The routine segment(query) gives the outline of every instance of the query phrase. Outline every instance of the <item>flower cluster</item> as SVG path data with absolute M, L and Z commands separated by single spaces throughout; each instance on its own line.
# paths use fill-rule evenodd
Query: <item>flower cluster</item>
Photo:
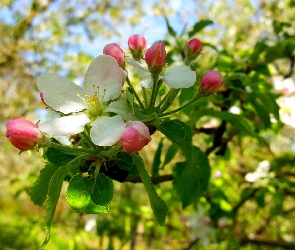
M 34 148 L 38 142 L 42 148 L 41 132 L 45 135 L 56 136 L 63 136 L 78 135 L 85 138 L 95 146 L 112 148 L 116 145 L 116 152 L 124 151 L 130 153 L 139 151 L 151 141 L 149 129 L 145 122 L 152 124 L 158 117 L 162 117 L 174 112 L 164 113 L 171 105 L 178 92 L 172 91 L 193 86 L 197 81 L 196 72 L 191 70 L 189 65 L 191 61 L 195 60 L 202 50 L 202 42 L 195 38 L 189 41 L 184 49 L 185 55 L 185 63 L 176 66 L 166 67 L 167 56 L 164 41 L 158 41 L 148 48 L 146 40 L 142 35 L 135 34 L 129 38 L 128 45 L 132 58 L 127 56 L 118 44 L 114 43 L 108 44 L 103 48 L 103 54 L 95 58 L 90 64 L 84 78 L 83 88 L 66 79 L 50 73 L 43 73 L 37 79 L 37 84 L 42 102 L 48 107 L 59 113 L 60 117 L 43 122 L 36 126 L 29 122 L 21 119 L 15 119 L 7 124 L 7 136 L 13 145 L 22 151 Z M 219 72 L 212 70 L 202 78 L 199 89 L 203 96 L 207 96 L 216 92 L 222 84 L 222 77 Z M 126 69 L 126 63 L 136 69 L 141 78 L 139 85 L 143 88 L 144 97 L 142 101 L 130 82 Z M 153 116 L 154 119 L 143 119 L 139 114 L 139 109 L 148 111 L 156 106 L 160 112 Z M 163 100 L 158 100 L 158 92 L 160 87 L 164 82 L 171 90 Z M 130 95 L 134 97 L 137 103 L 131 100 Z M 126 80 L 129 87 L 123 87 Z M 195 101 L 202 96 L 196 95 Z M 148 93 L 144 89 L 151 89 Z M 127 95 L 123 93 L 127 90 Z
M 62 185 L 55 185 L 62 183 L 67 175 L 71 176 L 66 195 L 67 201 L 76 212 L 93 214 L 98 213 L 106 213 L 113 196 L 114 189 L 112 179 L 123 183 L 131 175 L 138 173 L 147 191 L 155 217 L 160 225 L 164 224 L 168 208 L 166 203 L 158 195 L 153 187 L 141 158 L 137 152 L 141 151 L 152 140 L 151 136 L 157 129 L 174 143 L 179 143 L 183 140 L 187 130 L 181 125 L 181 121 L 171 120 L 170 116 L 182 110 L 202 98 L 212 95 L 219 89 L 223 82 L 221 74 L 211 69 L 201 80 L 193 69 L 193 62 L 202 51 L 202 43 L 197 39 L 190 40 L 182 49 L 183 62 L 176 64 L 171 62 L 166 52 L 166 47 L 164 41 L 157 41 L 148 48 L 146 40 L 142 35 L 132 35 L 128 41 L 129 52 L 124 52 L 119 45 L 115 43 L 107 44 L 103 50 L 103 55 L 99 55 L 90 63 L 81 86 L 74 83 L 65 78 L 49 73 L 43 73 L 37 79 L 37 85 L 41 101 L 51 113 L 55 113 L 54 118 L 40 121 L 35 124 L 27 120 L 18 118 L 8 122 L 6 134 L 12 145 L 22 151 L 34 149 L 43 149 L 43 156 L 46 163 L 45 168 L 50 169 L 39 176 L 36 182 L 41 184 L 33 185 L 30 195 L 33 202 L 41 207 L 46 200 L 46 214 L 44 222 L 47 237 L 43 245 L 48 242 L 50 227 Z M 192 220 L 190 224 L 192 231 L 192 238 L 199 237 L 206 243 L 213 238 L 213 234 L 209 227 L 207 231 L 202 230 L 207 222 L 203 221 L 199 223 Z M 182 89 L 195 87 L 195 92 L 193 98 L 180 107 L 175 107 L 175 100 Z M 63 144 L 64 139 L 59 136 L 67 136 L 71 143 Z
M 73 171 L 75 175 L 71 177 L 66 196 L 69 203 L 74 210 L 79 213 L 107 213 L 114 192 L 112 179 L 123 183 L 130 174 L 138 173 L 147 191 L 155 217 L 160 225 L 164 224 L 168 208 L 166 204 L 158 195 L 152 186 L 142 160 L 137 152 L 141 151 L 152 139 L 151 135 L 158 130 L 174 142 L 180 144 L 179 136 L 174 137 L 172 133 L 186 134 L 180 121 L 170 119 L 171 116 L 204 97 L 208 97 L 216 92 L 222 84 L 222 77 L 219 72 L 211 70 L 200 81 L 191 64 L 198 56 L 202 50 L 202 43 L 196 39 L 191 39 L 183 49 L 184 60 L 179 64 L 171 63 L 167 58 L 166 47 L 164 41 L 157 41 L 148 48 L 145 38 L 141 35 L 132 35 L 128 41 L 129 52 L 124 52 L 119 45 L 115 43 L 107 44 L 103 50 L 103 54 L 96 57 L 90 64 L 86 72 L 82 86 L 76 84 L 65 78 L 49 73 L 43 73 L 37 79 L 37 86 L 40 92 L 40 98 L 46 108 L 56 114 L 53 119 L 40 120 L 36 125 L 29 121 L 18 118 L 11 121 L 7 124 L 6 136 L 10 141 L 12 145 L 22 151 L 34 149 L 43 149 L 43 157 L 48 164 L 44 168 L 50 168 L 53 176 L 46 176 L 46 185 L 34 185 L 31 194 L 31 198 L 34 203 L 41 206 L 46 199 L 47 216 L 45 216 L 44 224 L 49 231 L 61 186 L 55 187 L 56 182 L 62 183 L 67 174 Z M 175 100 L 182 89 L 196 87 L 194 97 L 183 105 L 175 108 Z M 66 145 L 59 141 L 59 136 L 68 136 L 71 143 Z M 44 183 L 45 174 L 38 176 L 37 183 Z M 44 245 L 50 240 L 46 238 Z M 130 80 L 139 82 L 133 84 Z

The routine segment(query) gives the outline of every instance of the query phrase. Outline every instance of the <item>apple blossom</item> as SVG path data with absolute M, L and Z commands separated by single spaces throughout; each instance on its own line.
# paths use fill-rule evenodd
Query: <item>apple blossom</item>
M 137 152 L 139 151 L 145 146 L 152 140 L 150 136 L 149 130 L 147 126 L 142 122 L 138 121 L 128 121 L 126 124 L 126 128 L 123 135 L 122 136 L 119 141 L 119 142 L 122 146 L 124 151 L 128 153 Z
M 35 147 L 37 143 L 41 141 L 41 134 L 37 126 L 31 122 L 27 120 L 19 118 L 16 118 L 7 123 L 6 137 L 8 138 L 13 146 L 23 151 L 29 150 L 34 148 Z
M 202 79 L 200 85 L 200 89 L 208 94 L 212 94 L 216 92 L 223 84 L 223 81 L 222 76 L 219 72 L 212 70 L 210 70 Z
M 159 76 L 159 79 L 163 80 L 168 86 L 175 89 L 184 88 L 188 88 L 194 85 L 194 84 L 196 80 L 196 72 L 191 70 L 189 66 L 183 65 L 179 65 L 170 68 L 165 71 L 163 75 Z M 142 78 L 140 82 L 139 81 L 140 86 L 144 87 L 145 88 L 152 88 L 153 84 L 153 82 L 151 74 L 147 68 L 142 65 L 138 62 L 131 58 L 130 58 L 126 60 L 128 64 L 138 69 L 138 73 L 140 74 Z
M 91 63 L 86 73 L 84 80 L 84 89 L 68 80 L 52 74 L 44 73 L 38 77 L 37 84 L 39 89 L 43 94 L 43 98 L 47 105 L 55 110 L 64 114 L 65 116 L 51 120 L 40 125 L 39 129 L 43 132 L 56 136 L 69 135 L 77 134 L 83 131 L 86 124 L 90 122 L 90 137 L 95 144 L 101 146 L 110 146 L 116 143 L 121 137 L 125 130 L 124 115 L 129 118 L 128 110 L 124 110 L 124 106 L 120 111 L 120 115 L 109 117 L 107 112 L 114 112 L 112 107 L 109 102 L 120 97 L 122 86 L 126 78 L 126 72 L 121 68 L 113 57 L 106 55 L 102 55 L 95 58 Z M 118 111 L 118 107 L 115 109 Z
M 111 43 L 106 45 L 103 50 L 103 54 L 111 56 L 116 59 L 120 67 L 124 68 L 125 66 L 125 54 L 119 45 L 115 43 Z

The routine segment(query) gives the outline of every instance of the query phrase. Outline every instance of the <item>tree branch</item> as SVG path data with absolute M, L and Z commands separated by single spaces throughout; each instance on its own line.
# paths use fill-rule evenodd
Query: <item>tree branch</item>
M 173 180 L 174 178 L 172 174 L 167 174 L 169 175 L 164 175 L 155 177 L 151 177 L 151 180 L 154 185 L 164 182 Z M 142 183 L 142 181 L 140 177 L 138 176 L 128 176 L 124 182 L 137 183 Z
M 235 213 L 237 213 L 238 209 L 248 200 L 251 198 L 253 198 L 255 194 L 258 190 L 259 189 L 253 189 L 251 193 L 246 197 L 245 197 L 242 199 L 234 206 L 232 211 Z
M 251 244 L 260 245 L 276 247 L 280 247 L 284 249 L 293 250 L 293 249 L 295 250 L 295 244 L 283 241 L 277 241 L 261 239 L 256 239 L 244 238 L 240 240 L 240 244 L 242 245 Z

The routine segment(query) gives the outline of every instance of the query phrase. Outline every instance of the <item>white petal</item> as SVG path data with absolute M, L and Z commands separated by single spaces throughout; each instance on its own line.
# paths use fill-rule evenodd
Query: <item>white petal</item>
M 86 104 L 84 102 L 81 98 L 76 95 L 80 94 L 81 97 L 84 96 L 84 91 L 82 88 L 66 79 L 60 77 L 53 74 L 47 73 L 42 73 L 37 79 L 37 84 L 38 88 L 43 94 L 44 100 L 47 105 L 51 107 L 55 110 L 63 113 L 64 114 L 68 114 L 72 112 L 77 112 L 81 111 L 86 108 Z
M 66 116 L 63 117 L 54 119 L 50 121 L 44 123 L 39 126 L 40 131 L 41 131 L 54 136 L 64 136 L 77 134 L 83 131 L 84 129 L 85 123 L 86 125 L 90 121 L 88 117 L 83 113 L 79 114 Z
M 108 112 L 113 112 L 121 116 L 124 120 L 128 121 L 129 120 L 134 120 L 135 118 L 132 113 L 132 109 L 130 105 L 124 100 L 118 100 L 110 103 L 108 107 L 105 111 Z
M 139 83 L 139 85 L 145 88 L 152 88 L 153 84 L 153 80 L 152 79 L 151 74 L 147 74 L 149 75 L 144 76 Z
M 93 143 L 99 146 L 111 146 L 118 142 L 125 130 L 126 125 L 125 124 L 122 118 L 118 115 L 117 116 L 109 117 L 103 116 L 96 119 L 91 125 L 90 136 Z
M 106 55 L 100 55 L 93 60 L 90 64 L 85 76 L 84 81 L 85 92 L 89 95 L 93 96 L 97 91 L 98 97 L 101 102 L 106 102 L 118 98 L 121 93 L 122 87 L 127 75 L 126 71 L 119 67 L 118 63 L 113 57 Z
M 147 68 L 142 65 L 137 61 L 132 58 L 128 58 L 127 60 L 126 58 L 126 62 L 130 65 L 142 71 L 149 72 Z
M 180 65 L 166 70 L 165 75 L 163 79 L 166 84 L 172 88 L 178 89 L 179 88 L 187 88 L 192 87 L 196 80 L 196 72 L 192 71 L 189 67 L 184 65 Z

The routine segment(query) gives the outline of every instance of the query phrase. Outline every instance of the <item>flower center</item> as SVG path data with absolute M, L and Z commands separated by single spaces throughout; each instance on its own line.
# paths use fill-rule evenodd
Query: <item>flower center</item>
M 99 96 L 99 86 L 93 85 L 94 93 L 94 95 L 84 95 L 84 97 L 81 97 L 80 94 L 76 94 L 87 104 L 88 107 L 86 111 L 85 112 L 87 116 L 88 116 L 90 120 L 95 120 L 96 118 L 101 116 L 104 115 L 104 111 L 107 107 L 107 105 L 105 103 L 101 102 L 104 98 L 104 94 L 101 98 L 101 101 L 100 101 Z M 106 90 L 107 89 L 104 89 L 104 93 Z

